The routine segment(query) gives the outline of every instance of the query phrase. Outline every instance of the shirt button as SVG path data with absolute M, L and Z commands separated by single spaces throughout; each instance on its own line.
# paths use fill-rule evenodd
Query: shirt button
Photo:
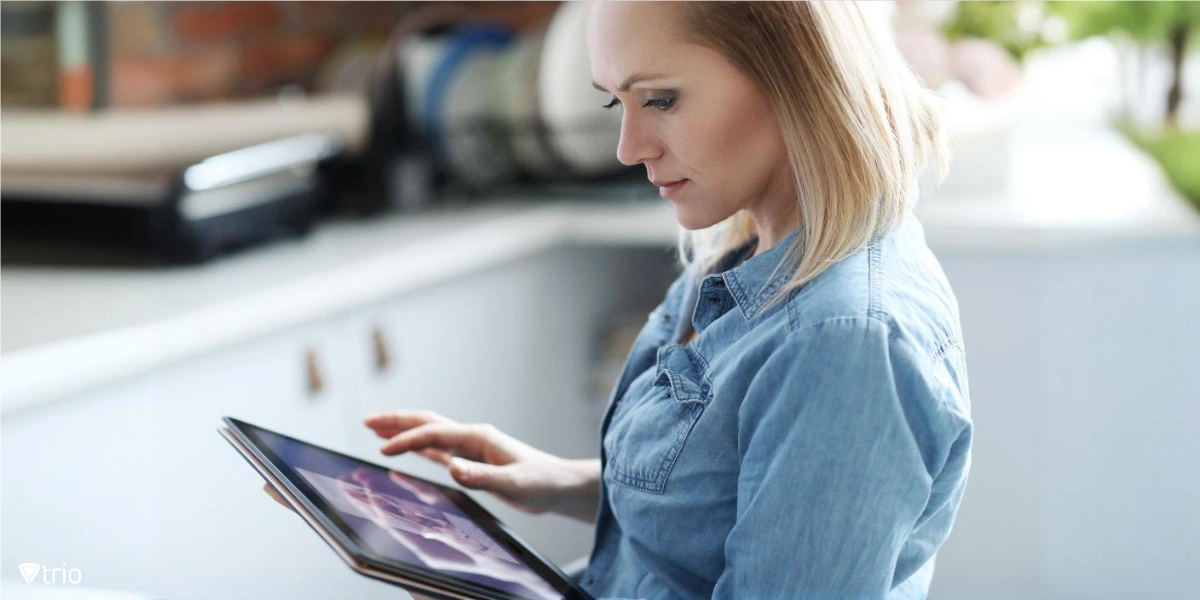
M 589 575 L 586 580 L 586 585 L 591 586 L 595 583 L 595 579 L 594 575 Z
M 716 296 L 711 296 L 707 298 L 711 305 L 712 304 L 716 304 L 720 302 L 720 298 Z
M 723 279 L 719 279 L 715 281 L 715 285 L 720 288 L 724 288 L 725 287 L 725 283 Z

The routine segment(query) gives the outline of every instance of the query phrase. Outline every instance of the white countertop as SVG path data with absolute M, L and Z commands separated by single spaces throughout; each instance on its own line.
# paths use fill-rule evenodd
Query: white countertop
M 515 198 L 507 201 L 388 215 L 371 219 L 322 223 L 307 237 L 252 249 L 199 266 L 166 268 L 4 267 L 0 272 L 2 295 L 2 414 L 92 388 L 206 352 L 565 244 L 672 247 L 678 231 L 671 204 L 659 199 L 610 201 L 568 199 L 552 202 Z M 1072 135 L 1017 132 L 1002 150 L 1011 157 L 1006 180 L 988 192 L 964 194 L 963 181 L 924 193 L 915 208 L 934 252 L 1045 252 L 1134 243 L 1183 243 L 1200 251 L 1200 216 L 1172 191 L 1153 163 L 1113 132 L 1092 129 Z
M 450 209 L 427 210 L 418 214 L 395 214 L 370 220 L 324 223 L 303 239 L 273 244 L 191 267 L 125 269 L 5 267 L 0 271 L 3 306 L 2 342 L 3 413 L 76 392 L 218 348 L 568 243 L 671 246 L 676 229 L 671 206 L 665 202 L 623 201 L 604 203 L 565 200 L 551 203 L 515 200 Z M 71 377 L 62 377 L 62 365 L 71 365 Z
M 279 289 L 275 294 L 297 291 L 312 282 L 324 287 L 335 280 L 352 286 L 356 304 L 404 291 L 565 242 L 592 241 L 603 243 L 670 243 L 676 230 L 666 202 L 615 202 L 604 205 L 567 201 L 552 203 L 512 200 L 504 202 L 431 209 L 419 213 L 393 214 L 369 219 L 322 222 L 305 238 L 279 241 L 219 258 L 203 265 L 149 267 L 5 266 L 0 272 L 3 289 L 3 336 L 0 345 L 3 355 L 104 332 L 162 323 L 176 317 L 238 302 L 243 309 L 247 300 Z M 357 281 L 370 277 L 369 290 Z

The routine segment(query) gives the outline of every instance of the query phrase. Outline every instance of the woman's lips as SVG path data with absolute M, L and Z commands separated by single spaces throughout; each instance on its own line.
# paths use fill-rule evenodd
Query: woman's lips
M 685 179 L 674 183 L 659 187 L 660 196 L 666 199 L 672 199 L 678 196 L 681 190 L 689 180 Z

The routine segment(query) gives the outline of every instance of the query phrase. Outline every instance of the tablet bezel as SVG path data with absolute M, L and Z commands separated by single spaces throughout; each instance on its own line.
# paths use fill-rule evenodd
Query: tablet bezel
M 430 584 L 443 586 L 457 593 L 466 593 L 499 600 L 522 600 L 518 596 L 417 565 L 392 560 L 373 551 L 308 482 L 277 456 L 268 445 L 253 433 L 257 429 L 363 465 L 395 472 L 433 486 L 465 513 L 474 523 L 513 552 L 514 556 L 566 598 L 585 599 L 591 597 L 575 584 L 553 563 L 523 541 L 502 522 L 485 509 L 463 491 L 392 468 L 374 463 L 242 420 L 227 416 L 222 418 L 234 434 L 290 492 L 358 561 L 380 568 L 398 571 L 407 575 L 428 580 Z

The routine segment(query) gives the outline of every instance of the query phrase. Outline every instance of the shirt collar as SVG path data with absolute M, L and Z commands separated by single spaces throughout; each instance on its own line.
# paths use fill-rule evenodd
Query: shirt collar
M 736 264 L 739 259 L 753 251 L 759 238 L 753 237 L 743 245 L 730 253 L 718 264 L 716 271 L 711 277 L 721 278 L 747 321 L 751 320 L 760 312 L 767 302 L 794 275 L 796 260 L 789 252 L 802 230 L 798 228 L 770 249 L 750 258 L 731 268 L 727 265 Z M 777 271 L 776 268 L 781 262 L 785 263 Z
M 778 290 L 790 280 L 798 264 L 798 257 L 789 254 L 791 247 L 801 235 L 803 228 L 799 227 L 772 248 L 739 264 L 740 259 L 753 251 L 759 239 L 753 235 L 749 241 L 726 255 L 717 265 L 711 277 L 722 278 L 746 320 L 751 320 L 759 313 Z M 912 209 L 919 197 L 918 182 L 915 177 L 908 187 L 905 220 L 913 219 Z M 875 232 L 868 242 L 868 246 L 877 244 L 890 233 L 892 229 L 885 229 Z M 775 270 L 782 260 L 788 263 Z

